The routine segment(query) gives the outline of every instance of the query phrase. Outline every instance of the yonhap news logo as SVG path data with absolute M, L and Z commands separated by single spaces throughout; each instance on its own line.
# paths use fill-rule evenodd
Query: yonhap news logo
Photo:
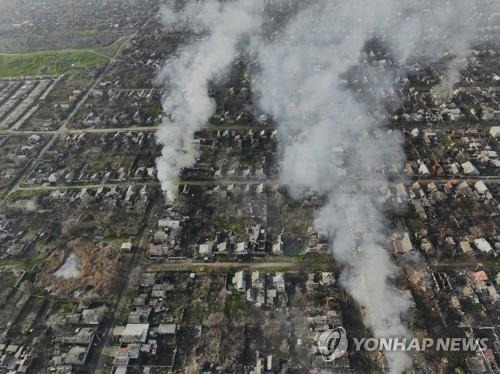
M 345 329 L 341 325 L 336 327 L 330 328 L 321 333 L 318 338 L 318 348 L 319 352 L 322 356 L 325 361 L 330 362 L 335 360 L 343 356 L 347 353 L 348 343 L 347 334 Z
M 487 348 L 488 338 L 460 338 L 456 337 L 430 338 L 426 338 L 420 339 L 412 337 L 389 337 L 387 338 L 353 338 L 353 351 L 359 351 L 364 350 L 370 352 L 374 351 L 387 352 L 423 352 L 427 350 L 433 350 L 437 352 L 474 352 L 485 351 Z
M 329 326 L 329 328 L 317 335 L 317 348 L 319 353 L 325 361 L 331 362 L 344 356 L 347 352 L 350 345 L 353 352 L 364 351 L 371 352 L 375 351 L 384 352 L 423 352 L 427 350 L 433 350 L 437 352 L 484 352 L 488 347 L 488 338 L 461 338 L 457 337 L 425 338 L 419 339 L 414 337 L 356 338 L 348 339 L 346 330 L 341 326 Z

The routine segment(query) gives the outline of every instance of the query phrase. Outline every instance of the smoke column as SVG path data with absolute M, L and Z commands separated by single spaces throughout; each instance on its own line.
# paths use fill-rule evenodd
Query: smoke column
M 162 104 L 165 114 L 157 134 L 157 140 L 162 146 L 162 154 L 157 160 L 158 177 L 161 182 L 163 190 L 170 201 L 176 198 L 178 174 L 180 170 L 193 164 L 196 156 L 193 144 L 193 136 L 195 131 L 205 126 L 215 110 L 215 104 L 208 94 L 208 86 L 210 81 L 221 78 L 230 66 L 238 52 L 238 44 L 244 36 L 256 32 L 260 27 L 262 6 L 260 0 L 241 0 L 223 3 L 213 0 L 207 0 L 202 2 L 189 3 L 179 12 L 175 12 L 172 5 L 161 8 L 164 22 L 168 25 L 179 23 L 192 29 L 197 35 L 194 41 L 183 48 L 173 57 L 166 62 L 158 76 L 158 80 L 165 88 L 166 92 L 162 100 Z
M 265 41 L 255 40 L 260 70 L 256 78 L 260 108 L 273 116 L 280 128 L 281 162 L 281 180 L 293 195 L 299 197 L 307 190 L 316 191 L 328 197 L 328 202 L 321 210 L 315 223 L 317 228 L 330 232 L 332 250 L 336 260 L 345 266 L 341 282 L 363 309 L 365 323 L 377 337 L 409 335 L 401 320 L 408 307 L 407 301 L 390 281 L 397 272 L 387 251 L 386 226 L 380 195 L 388 189 L 388 168 L 400 170 L 404 157 L 400 144 L 400 135 L 382 128 L 387 114 L 378 96 L 397 101 L 394 89 L 404 83 L 406 61 L 417 59 L 424 64 L 439 60 L 446 52 L 453 57 L 447 68 L 445 86 L 448 91 L 460 77 L 458 70 L 463 67 L 478 21 L 471 16 L 478 6 L 476 1 L 457 1 L 320 0 L 306 4 L 282 31 L 272 35 Z M 400 373 L 410 366 L 411 360 L 404 352 L 386 353 L 391 373 Z M 368 63 L 370 56 L 365 47 L 374 39 L 379 39 L 389 50 L 390 58 Z M 350 89 L 353 83 L 362 89 Z
M 424 64 L 440 60 L 446 54 L 452 57 L 444 74 L 443 90 L 448 91 L 459 78 L 459 70 L 464 67 L 469 48 L 480 21 L 473 14 L 488 13 L 488 6 L 493 0 L 424 0 L 418 1 L 398 0 L 244 0 L 226 1 L 207 0 L 189 4 L 176 13 L 171 6 L 163 8 L 163 20 L 168 24 L 183 23 L 192 28 L 197 37 L 164 65 L 158 79 L 165 87 L 163 108 L 166 115 L 157 134 L 158 140 L 163 145 L 161 157 L 157 160 L 158 176 L 169 199 L 175 199 L 177 176 L 181 168 L 191 165 L 195 158 L 192 142 L 193 133 L 205 125 L 215 109 L 215 105 L 208 95 L 208 83 L 223 76 L 238 53 L 239 41 L 250 35 L 259 67 L 254 80 L 260 108 L 272 116 L 280 128 L 281 182 L 298 198 L 309 189 L 328 197 L 328 202 L 317 215 L 316 228 L 330 232 L 332 250 L 336 260 L 344 265 L 341 282 L 363 309 L 365 324 L 379 337 L 409 334 L 400 318 L 408 310 L 407 302 L 390 280 L 397 271 L 386 248 L 386 224 L 380 194 L 388 189 L 388 168 L 399 169 L 405 157 L 400 146 L 400 135 L 383 127 L 387 113 L 383 103 L 389 99 L 397 101 L 394 89 L 404 83 L 406 65 L 416 60 Z M 274 32 L 262 32 L 269 27 L 261 13 L 264 5 L 277 5 L 275 9 L 295 9 L 284 24 L 282 19 Z M 403 353 L 386 353 L 391 373 L 403 372 L 410 364 L 410 358 Z M 377 39 L 388 49 L 390 57 L 373 61 L 366 45 Z

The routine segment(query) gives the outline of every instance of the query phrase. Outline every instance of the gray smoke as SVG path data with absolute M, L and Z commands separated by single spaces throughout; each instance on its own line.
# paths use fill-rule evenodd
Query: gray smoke
M 195 158 L 192 143 L 193 132 L 205 125 L 216 108 L 208 95 L 208 83 L 225 73 L 237 54 L 239 41 L 246 35 L 252 35 L 252 45 L 259 67 L 254 81 L 261 109 L 272 116 L 280 128 L 281 181 L 298 198 L 309 189 L 328 197 L 328 202 L 320 211 L 315 223 L 317 228 L 330 232 L 332 250 L 336 260 L 346 266 L 341 278 L 342 283 L 364 310 L 364 322 L 379 337 L 409 334 L 401 320 L 408 307 L 405 299 L 391 281 L 397 271 L 387 250 L 385 219 L 380 195 L 388 189 L 388 169 L 400 170 L 404 157 L 400 144 L 401 135 L 383 128 L 387 115 L 381 97 L 397 100 L 394 89 L 404 83 L 406 64 L 416 60 L 427 64 L 449 56 L 441 90 L 447 93 L 460 76 L 459 71 L 465 66 L 471 42 L 481 20 L 473 14 L 486 13 L 489 0 L 415 0 L 322 0 L 310 1 L 280 0 L 241 0 L 220 2 L 207 0 L 190 4 L 179 13 L 165 7 L 163 15 L 167 24 L 179 22 L 188 24 L 200 36 L 165 64 L 159 78 L 167 87 L 163 105 L 166 116 L 158 132 L 158 140 L 163 146 L 162 155 L 157 161 L 158 175 L 169 198 L 174 198 L 179 170 L 192 164 Z M 291 19 L 279 18 L 275 31 L 262 14 L 263 5 L 275 5 L 274 10 L 279 13 L 281 9 L 294 10 Z M 410 359 L 405 353 L 388 353 L 387 358 L 392 373 L 400 373 L 410 366 Z M 372 40 L 380 40 L 392 56 L 375 62 L 365 46 Z M 352 67 L 358 67 L 353 76 Z
M 392 27 L 397 25 L 399 30 L 396 34 L 395 46 L 401 61 L 405 62 L 409 57 L 416 56 L 428 62 L 434 62 L 438 59 L 444 57 L 448 59 L 446 70 L 442 72 L 441 83 L 434 91 L 443 97 L 451 96 L 453 87 L 460 79 L 460 73 L 467 65 L 467 58 L 470 53 L 470 45 L 479 27 L 484 21 L 486 14 L 480 12 L 489 10 L 488 1 L 484 0 L 467 1 L 463 0 L 447 1 L 449 0 L 433 1 L 425 0 L 415 5 L 409 2 L 400 6 L 400 19 L 396 19 L 396 23 L 389 28 L 389 32 L 397 31 Z
M 202 2 L 189 3 L 179 12 L 175 11 L 173 5 L 162 7 L 162 17 L 166 25 L 171 26 L 179 23 L 193 31 L 196 35 L 195 39 L 166 62 L 158 77 L 158 81 L 164 85 L 166 90 L 162 102 L 165 115 L 157 133 L 158 142 L 162 145 L 162 154 L 157 160 L 158 177 L 167 198 L 171 200 L 176 198 L 178 174 L 180 170 L 193 164 L 196 157 L 193 141 L 194 132 L 206 125 L 215 110 L 215 104 L 208 94 L 209 81 L 220 79 L 226 72 L 238 53 L 238 44 L 244 36 L 256 32 L 260 27 L 262 6 L 259 0 L 241 0 L 223 3 L 213 0 L 207 0 Z
M 296 197 L 309 189 L 328 196 L 328 203 L 321 210 L 316 222 L 316 228 L 330 232 L 332 249 L 335 259 L 346 266 L 341 278 L 342 283 L 364 310 L 364 321 L 377 337 L 408 335 L 401 318 L 408 308 L 406 299 L 390 281 L 397 273 L 387 250 L 386 225 L 380 195 L 387 190 L 388 168 L 400 170 L 404 157 L 400 144 L 400 135 L 382 128 L 387 114 L 379 100 L 363 100 L 364 96 L 396 99 L 393 89 L 404 83 L 405 62 L 416 59 L 427 64 L 450 55 L 442 88 L 448 91 L 459 78 L 459 70 L 463 68 L 478 21 L 472 16 L 480 1 L 446 1 L 336 0 L 320 0 L 309 4 L 297 14 L 281 32 L 271 36 L 269 42 L 254 41 L 260 67 L 256 82 L 261 109 L 272 115 L 279 125 L 282 157 L 281 180 Z M 369 54 L 364 52 L 367 44 L 374 39 L 382 41 L 391 52 L 392 58 L 368 64 Z M 391 373 L 400 373 L 410 366 L 410 358 L 404 353 L 387 353 Z M 349 83 L 362 83 L 362 89 L 347 89 L 348 84 L 343 77 L 355 66 L 359 67 L 355 76 L 349 78 Z
M 377 123 L 367 112 L 367 107 L 359 103 L 345 88 L 345 82 L 338 77 L 359 62 L 361 51 L 379 19 L 386 18 L 392 11 L 390 2 L 384 1 L 363 13 L 362 3 L 350 1 L 337 4 L 330 1 L 320 1 L 300 13 L 274 42 L 259 49 L 261 75 L 257 81 L 263 110 L 271 114 L 280 126 L 282 157 L 281 179 L 297 197 L 308 188 L 329 195 L 329 202 L 321 211 L 316 224 L 318 229 L 329 231 L 333 239 L 331 244 L 336 260 L 345 265 L 346 269 L 342 276 L 342 283 L 360 305 L 366 309 L 365 320 L 376 336 L 407 335 L 399 315 L 407 309 L 406 301 L 387 282 L 394 270 L 385 247 L 384 217 L 376 203 L 378 192 L 385 180 L 381 169 L 386 165 L 401 162 L 403 155 L 394 136 L 377 129 Z M 405 355 L 397 354 L 390 360 L 394 373 L 402 370 L 409 364 Z

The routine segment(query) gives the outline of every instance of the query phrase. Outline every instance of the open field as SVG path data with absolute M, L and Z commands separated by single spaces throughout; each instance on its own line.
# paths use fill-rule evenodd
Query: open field
M 93 49 L 94 47 L 107 46 L 111 45 L 129 32 L 127 31 L 120 31 L 108 30 L 104 32 L 98 30 L 86 29 L 76 29 L 68 28 L 63 30 L 58 30 L 46 31 L 38 35 L 29 35 L 23 34 L 17 29 L 15 33 L 7 34 L 2 34 L 0 38 L 0 53 L 7 53 L 11 54 L 18 53 L 30 53 L 51 50 L 62 50 L 71 49 L 75 50 L 84 49 Z
M 59 75 L 74 69 L 80 69 L 102 65 L 106 63 L 108 59 L 107 57 L 90 50 L 70 50 L 66 51 L 52 51 L 22 54 L 8 54 L 0 55 L 0 77 L 14 77 L 28 75 Z
M 129 38 L 129 36 L 123 36 L 119 38 L 116 41 L 109 45 L 104 47 L 98 48 L 95 51 L 100 54 L 104 55 L 111 58 L 115 56 L 115 55 L 122 46 L 126 43 Z

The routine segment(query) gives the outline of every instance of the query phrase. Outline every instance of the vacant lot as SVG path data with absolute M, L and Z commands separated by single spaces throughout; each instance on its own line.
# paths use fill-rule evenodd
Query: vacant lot
M 27 75 L 58 75 L 66 72 L 72 69 L 79 69 L 101 65 L 107 63 L 107 58 L 92 51 L 83 50 L 81 51 L 65 51 L 43 52 L 23 54 L 10 54 L 0 55 L 0 77 L 13 77 Z

